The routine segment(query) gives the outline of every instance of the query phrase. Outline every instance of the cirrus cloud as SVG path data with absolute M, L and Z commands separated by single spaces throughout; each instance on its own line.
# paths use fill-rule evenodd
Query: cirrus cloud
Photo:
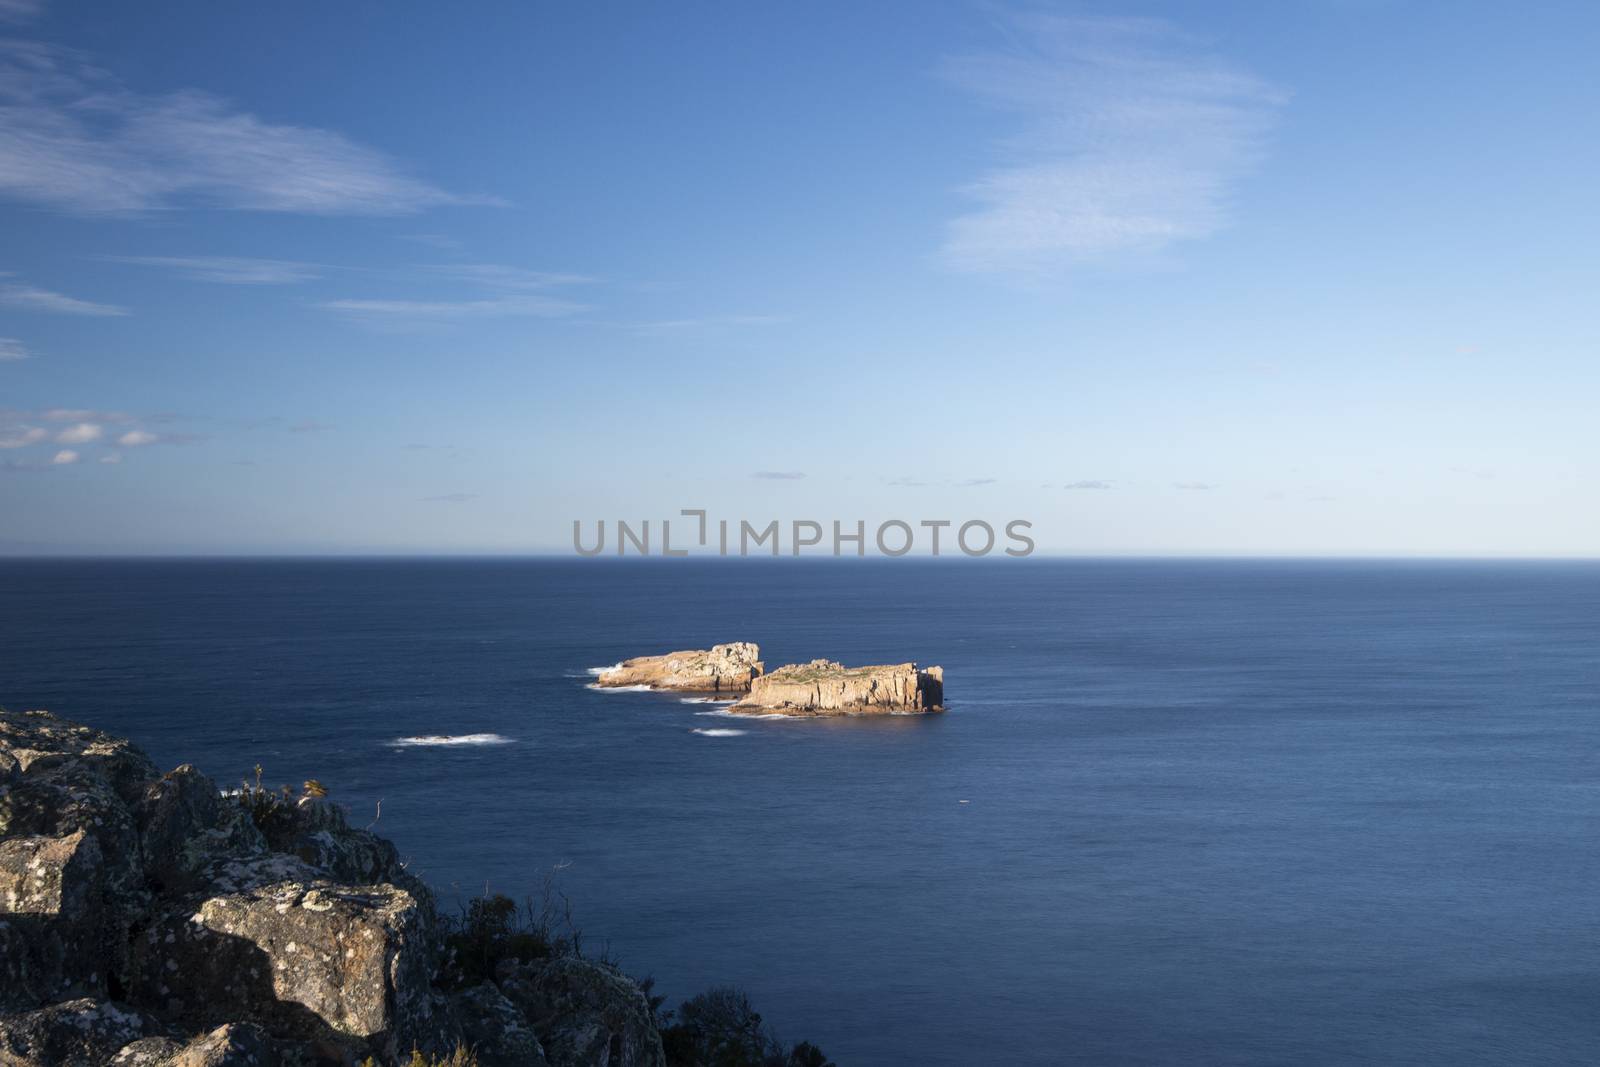
M 22 283 L 0 284 L 0 304 L 26 311 L 96 317 L 115 317 L 128 315 L 126 308 L 79 299 L 49 290 Z
M 153 95 L 130 90 L 75 51 L 27 41 L 0 41 L 0 196 L 84 214 L 134 213 L 184 207 L 323 215 L 400 215 L 446 204 L 495 203 L 492 199 L 454 195 L 411 175 L 383 153 L 330 130 L 264 120 L 217 97 L 195 90 Z
M 188 280 L 237 285 L 276 285 L 300 283 L 321 278 L 321 268 L 314 264 L 281 260 L 235 257 L 196 256 L 188 257 L 138 256 L 107 256 L 102 258 L 109 262 L 171 269 Z
M 1003 144 L 1007 160 L 979 177 L 966 191 L 980 206 L 951 223 L 942 253 L 948 266 L 965 272 L 1052 276 L 1087 266 L 1156 254 L 1175 242 L 1206 237 L 1226 224 L 1230 189 L 1261 154 L 1265 134 L 1286 97 L 1281 91 L 1206 51 L 1172 25 L 1159 19 L 1067 17 L 1029 12 L 1005 19 L 1012 50 L 968 57 L 946 64 L 947 76 L 981 98 L 1022 118 L 1022 130 Z

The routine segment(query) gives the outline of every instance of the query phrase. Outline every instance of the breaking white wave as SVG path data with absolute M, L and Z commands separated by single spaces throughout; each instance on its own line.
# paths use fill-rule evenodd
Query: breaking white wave
M 622 668 L 623 664 L 620 662 L 613 665 L 601 667 L 592 667 L 586 668 L 587 674 L 597 677 L 605 673 Z
M 611 692 L 643 692 L 652 691 L 652 686 L 645 684 L 622 686 L 603 686 L 596 683 L 590 683 L 584 687 L 593 691 Z
M 687 697 L 685 698 L 680 698 L 681 702 L 687 704 L 712 704 L 719 705 L 737 703 L 737 698 L 693 697 Z
M 461 735 L 422 735 L 399 738 L 388 743 L 390 747 L 445 746 L 477 746 L 496 745 L 513 743 L 513 739 L 494 733 L 476 733 Z
M 743 730 L 720 728 L 695 728 L 692 732 L 703 736 L 712 737 L 726 737 L 743 736 L 747 732 Z

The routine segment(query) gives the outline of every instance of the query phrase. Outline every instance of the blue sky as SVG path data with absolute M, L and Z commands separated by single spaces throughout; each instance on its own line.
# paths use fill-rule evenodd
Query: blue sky
M 1594 555 L 1599 534 L 1595 282 L 1599 8 L 1583 3 L 1537 5 L 1316 0 L 1228 4 L 940 5 L 84 4 L 0 0 L 0 552 L 566 552 L 574 519 L 661 519 L 695 506 L 732 519 L 1030 519 L 1041 551 L 1068 553 Z

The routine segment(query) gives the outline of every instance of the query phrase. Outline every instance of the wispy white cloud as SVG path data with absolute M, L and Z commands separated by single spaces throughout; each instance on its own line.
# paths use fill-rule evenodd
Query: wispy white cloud
M 1216 485 L 1209 483 L 1191 481 L 1173 482 L 1174 488 L 1182 490 L 1201 491 L 1216 489 Z
M 956 483 L 961 487 L 976 487 L 996 484 L 997 479 L 990 477 L 984 477 L 980 478 L 969 478 Z
M 1066 17 L 1029 12 L 1005 19 L 1011 50 L 959 59 L 947 65 L 947 75 L 989 102 L 1022 116 L 1023 129 L 1003 145 L 1004 160 L 967 189 L 980 208 L 952 222 L 942 252 L 948 265 L 962 271 L 1044 276 L 1156 254 L 1175 242 L 1209 236 L 1226 223 L 1231 188 L 1261 154 L 1264 136 L 1286 94 L 1215 56 L 1167 22 L 1151 19 Z
M 98 459 L 98 463 L 109 465 L 121 464 L 122 458 L 120 453 L 111 452 L 101 455 Z
M 496 264 L 449 264 L 429 266 L 425 269 L 435 274 L 481 285 L 488 288 L 516 291 L 545 289 L 557 286 L 592 283 L 599 280 L 589 275 L 571 273 L 536 271 Z
M 753 473 L 752 478 L 763 480 L 800 480 L 806 477 L 805 472 L 793 471 L 758 471 Z
M 58 422 L 126 423 L 134 420 L 132 416 L 124 412 L 87 409 L 52 408 L 39 412 L 38 417 L 47 421 Z
M 68 449 L 64 449 L 57 452 L 51 460 L 52 465 L 60 466 L 74 464 L 78 462 L 80 458 L 80 454 L 76 451 Z
M 0 283 L 0 304 L 26 311 L 98 317 L 124 316 L 128 314 L 126 308 L 79 299 L 56 292 L 21 283 Z M 0 159 L 0 170 L 4 169 L 4 162 Z
M 234 257 L 171 257 L 105 256 L 106 261 L 170 269 L 191 280 L 225 284 L 256 285 L 294 284 L 320 278 L 322 269 L 318 265 L 292 261 Z
M 455 195 L 408 174 L 386 155 L 329 130 L 266 121 L 219 98 L 193 90 L 153 96 L 129 90 L 77 52 L 27 41 L 0 42 L 0 194 L 48 207 L 89 214 L 141 212 L 187 206 L 324 215 L 387 215 L 411 213 L 437 205 L 493 201 Z
M 1080 480 L 1063 485 L 1063 489 L 1074 490 L 1108 490 L 1114 487 L 1111 483 L 1100 480 Z
M 543 272 L 492 264 L 431 265 L 423 269 L 430 275 L 478 291 L 465 299 L 342 299 L 323 302 L 320 307 L 370 319 L 413 320 L 435 320 L 511 316 L 562 317 L 586 310 L 589 306 L 549 294 L 552 289 L 595 282 L 594 278 L 579 274 Z
M 0 337 L 0 362 L 18 361 L 30 358 L 30 353 L 26 346 L 18 339 Z
M 428 319 L 516 316 L 559 317 L 585 310 L 585 305 L 534 295 L 508 295 L 483 299 L 455 301 L 400 300 L 384 299 L 349 299 L 324 302 L 321 306 L 327 309 L 362 316 Z
M 446 235 L 434 233 L 419 233 L 415 234 L 401 235 L 399 239 L 429 246 L 446 252 L 461 252 L 465 246 L 459 239 Z
M 91 443 L 102 437 L 104 433 L 103 427 L 95 423 L 83 422 L 71 426 L 58 432 L 55 439 L 58 443 L 65 444 L 79 445 Z
M 287 431 L 298 434 L 326 432 L 335 429 L 333 425 L 324 423 L 314 419 L 300 419 L 289 426 Z

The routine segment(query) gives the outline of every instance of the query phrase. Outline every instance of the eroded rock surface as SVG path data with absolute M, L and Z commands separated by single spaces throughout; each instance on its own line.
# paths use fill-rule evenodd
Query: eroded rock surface
M 943 710 L 943 669 L 937 666 L 922 668 L 913 663 L 848 668 L 837 662 L 819 659 L 803 664 L 788 665 L 754 679 L 748 695 L 727 709 L 735 714 L 779 714 L 799 716 L 853 715 L 916 713 Z
M 715 645 L 709 650 L 692 650 L 629 659 L 600 673 L 595 684 L 602 688 L 646 686 L 656 689 L 736 694 L 750 691 L 753 681 L 762 675 L 764 667 L 759 658 L 759 646 L 753 643 L 738 642 Z
M 534 967 L 524 966 L 512 970 L 500 979 L 500 988 L 532 1023 L 552 1067 L 613 1067 L 624 1064 L 634 1067 L 665 1067 L 665 1057 L 646 996 L 631 979 L 604 963 L 579 958 L 563 958 Z
M 343 811 L 325 800 L 248 789 L 224 795 L 212 780 L 187 764 L 163 775 L 127 741 L 41 713 L 0 713 L 0 1067 L 302 1067 L 405 1062 L 413 1049 L 436 1054 L 475 1047 L 481 1067 L 605 1064 L 609 1067 L 660 1067 L 665 1062 L 653 1015 L 638 984 L 606 965 L 562 957 L 517 962 L 502 975 L 469 990 L 447 989 L 443 924 L 428 888 L 406 872 L 392 843 L 347 824 Z

